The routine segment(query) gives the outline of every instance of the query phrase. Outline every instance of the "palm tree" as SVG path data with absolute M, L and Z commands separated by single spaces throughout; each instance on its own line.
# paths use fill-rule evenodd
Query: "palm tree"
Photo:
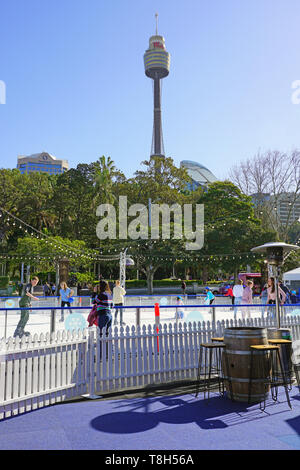
M 113 178 L 116 173 L 116 168 L 113 161 L 109 156 L 106 160 L 106 157 L 102 155 L 94 165 L 94 173 L 95 171 L 94 181 L 96 192 L 95 199 L 99 202 L 109 203 L 111 204 L 115 201 L 115 197 L 112 191 L 113 185 Z

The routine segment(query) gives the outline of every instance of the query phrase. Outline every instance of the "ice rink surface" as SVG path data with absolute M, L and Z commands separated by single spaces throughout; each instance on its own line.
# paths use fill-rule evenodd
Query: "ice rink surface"
M 154 304 L 159 302 L 160 308 L 160 324 L 176 323 L 176 295 L 163 295 L 159 296 L 126 296 L 125 306 L 134 306 L 135 308 L 124 308 L 123 313 L 124 326 L 137 326 L 137 307 L 140 309 L 140 325 L 155 325 L 155 313 Z M 30 310 L 29 320 L 25 328 L 31 335 L 43 333 L 50 333 L 51 317 L 51 310 L 60 306 L 57 298 L 53 297 L 39 298 L 39 301 L 32 301 L 32 307 L 40 308 L 41 310 Z M 61 321 L 61 310 L 55 310 L 55 331 L 62 331 L 69 328 L 71 318 L 67 318 L 72 314 L 72 321 L 76 318 L 80 325 L 89 326 L 86 320 L 91 309 L 88 297 L 76 297 L 70 311 L 67 307 L 64 311 L 64 321 Z M 198 321 L 203 321 L 207 322 L 212 320 L 212 308 L 204 304 L 204 296 L 190 296 L 183 298 L 184 305 L 177 307 L 179 311 L 183 311 L 184 317 L 180 320 L 181 322 Z M 12 336 L 19 321 L 20 317 L 20 310 L 9 310 L 18 308 L 18 298 L 11 298 L 7 299 L 1 298 L 0 303 L 0 308 L 6 308 L 0 312 L 0 338 Z M 234 318 L 233 310 L 230 299 L 226 297 L 216 297 L 214 306 L 215 306 L 216 321 L 229 320 Z M 261 318 L 263 308 L 260 304 L 260 300 L 257 296 L 254 300 L 253 307 L 250 307 L 250 312 L 251 318 Z M 239 307 L 237 313 L 237 319 L 242 318 L 242 312 L 243 308 Z M 113 309 L 113 325 L 114 327 L 115 309 Z M 81 305 L 85 307 L 79 309 L 73 308 Z M 118 311 L 118 326 L 120 316 Z M 264 314 L 266 317 L 266 308 Z

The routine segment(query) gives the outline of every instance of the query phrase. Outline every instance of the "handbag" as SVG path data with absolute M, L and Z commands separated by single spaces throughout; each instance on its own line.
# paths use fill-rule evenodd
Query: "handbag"
M 98 326 L 98 318 L 97 309 L 97 305 L 95 304 L 89 314 L 87 318 L 87 320 L 89 324 L 88 326 L 90 327 L 94 325 Z

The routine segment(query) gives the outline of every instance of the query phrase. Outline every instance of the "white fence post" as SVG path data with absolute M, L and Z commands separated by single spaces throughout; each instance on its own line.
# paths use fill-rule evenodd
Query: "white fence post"
M 96 378 L 95 371 L 95 356 L 96 358 L 95 350 L 96 352 L 95 334 L 96 332 L 94 327 L 90 327 L 88 330 L 87 351 L 86 350 L 87 358 L 87 371 L 86 373 L 88 385 L 88 393 L 81 396 L 85 398 L 92 399 L 97 399 L 102 398 L 95 394 L 95 382 Z M 98 336 L 96 333 L 96 341 L 98 341 Z

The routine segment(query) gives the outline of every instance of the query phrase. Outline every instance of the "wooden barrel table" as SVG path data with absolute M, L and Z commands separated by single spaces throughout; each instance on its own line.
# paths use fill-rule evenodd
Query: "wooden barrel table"
M 250 360 L 251 354 L 250 345 L 268 345 L 267 328 L 235 327 L 225 329 L 224 334 L 225 349 L 222 358 L 222 367 L 226 390 L 230 398 L 236 401 L 247 402 L 248 398 L 250 375 Z M 262 401 L 269 394 L 269 389 L 265 389 L 264 380 L 261 371 L 265 371 L 263 375 L 267 376 L 270 371 L 270 362 L 268 354 L 259 352 L 253 352 L 253 359 L 251 397 L 250 402 L 254 403 Z M 261 361 L 265 361 L 263 365 Z

